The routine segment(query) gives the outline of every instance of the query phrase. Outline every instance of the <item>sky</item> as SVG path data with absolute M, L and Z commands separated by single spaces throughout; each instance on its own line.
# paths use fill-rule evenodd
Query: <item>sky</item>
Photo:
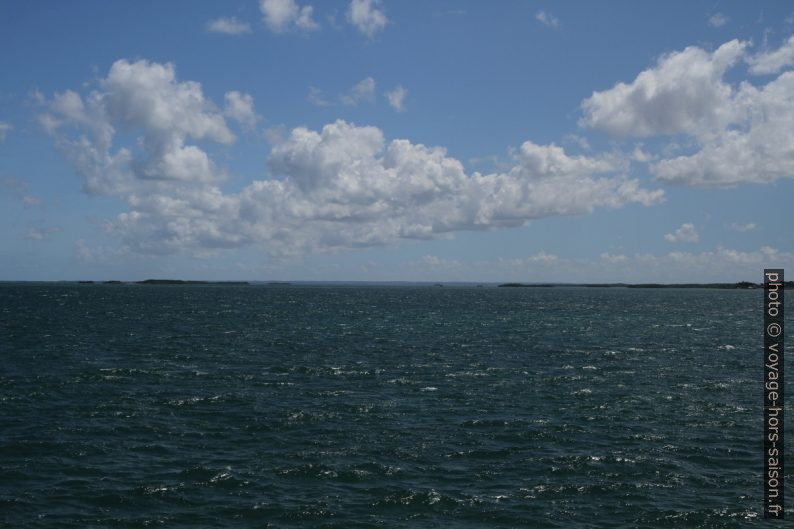
M 794 268 L 791 204 L 794 194 L 794 6 L 789 2 L 605 2 L 317 0 L 0 1 L 0 280 L 132 280 L 162 278 L 226 280 L 662 282 L 761 281 L 763 268 Z

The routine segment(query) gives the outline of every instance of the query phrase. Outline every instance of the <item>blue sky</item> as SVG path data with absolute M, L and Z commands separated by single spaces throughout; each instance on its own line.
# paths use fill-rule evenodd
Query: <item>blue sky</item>
M 210 279 L 498 281 L 759 281 L 763 268 L 794 266 L 790 205 L 794 187 L 794 9 L 789 2 L 452 2 L 253 0 L 217 2 L 175 1 L 163 2 L 0 2 L 0 280 L 191 278 Z

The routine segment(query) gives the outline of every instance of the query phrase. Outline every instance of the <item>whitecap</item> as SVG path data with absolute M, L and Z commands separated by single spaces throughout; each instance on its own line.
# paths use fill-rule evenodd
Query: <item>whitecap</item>
M 210 479 L 210 482 L 215 483 L 220 481 L 224 481 L 230 479 L 232 476 L 230 472 L 226 471 L 222 471 L 214 476 Z

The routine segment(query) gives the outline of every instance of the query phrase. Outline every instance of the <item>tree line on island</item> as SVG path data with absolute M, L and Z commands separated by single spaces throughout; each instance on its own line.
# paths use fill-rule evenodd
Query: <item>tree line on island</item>
M 127 282 L 118 280 L 100 281 L 86 280 L 78 281 L 79 284 L 94 284 L 98 283 L 103 284 L 130 284 L 153 285 L 249 285 L 249 281 L 216 281 L 194 280 L 160 279 L 148 279 L 140 281 L 131 281 Z
M 511 282 L 499 284 L 498 287 L 611 287 L 634 288 L 702 288 L 725 289 L 763 289 L 763 283 L 756 283 L 743 281 L 735 283 L 641 283 L 634 284 L 626 283 L 547 283 L 540 284 L 524 283 Z M 787 281 L 783 283 L 784 289 L 790 289 L 794 288 L 794 281 Z

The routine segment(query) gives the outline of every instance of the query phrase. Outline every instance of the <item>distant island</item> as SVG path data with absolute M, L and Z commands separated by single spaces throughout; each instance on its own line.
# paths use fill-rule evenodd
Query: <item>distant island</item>
M 510 283 L 499 284 L 498 287 L 518 288 L 529 287 L 547 287 L 562 286 L 564 285 L 544 284 L 529 284 L 512 282 Z
M 214 284 L 223 285 L 249 285 L 250 283 L 246 281 L 213 281 L 191 280 L 160 279 L 146 279 L 146 280 L 134 282 L 135 284 L 156 285 L 216 285 Z
M 249 285 L 250 283 L 246 281 L 215 281 L 193 280 L 161 279 L 147 279 L 140 281 L 130 281 L 130 282 L 115 280 L 104 281 L 82 280 L 76 282 L 79 284 L 95 284 L 99 283 L 104 284 L 128 284 L 151 285 Z
M 601 284 L 585 283 L 578 284 L 562 283 L 551 284 L 547 283 L 542 284 L 520 283 L 511 282 L 497 285 L 499 287 L 513 288 L 520 287 L 613 287 L 627 288 L 698 288 L 721 289 L 763 289 L 763 284 L 743 281 L 735 283 L 673 283 L 669 284 L 655 283 L 641 283 L 637 284 L 619 283 L 605 283 Z M 783 283 L 784 289 L 794 289 L 794 281 L 787 281 Z

